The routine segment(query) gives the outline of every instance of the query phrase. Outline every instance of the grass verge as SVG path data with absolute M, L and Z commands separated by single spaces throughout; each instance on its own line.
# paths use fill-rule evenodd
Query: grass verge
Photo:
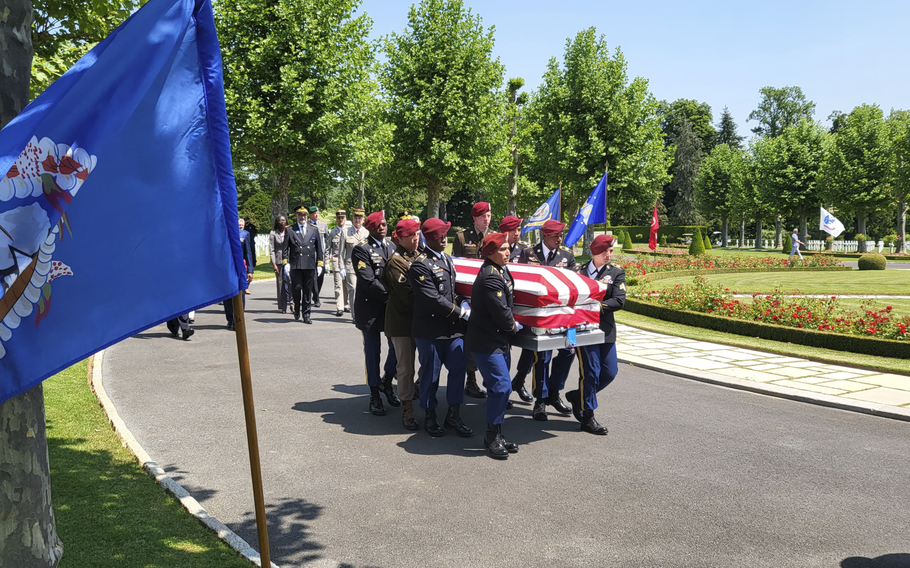
M 248 568 L 252 565 L 184 510 L 179 502 L 170 496 L 140 467 L 112 429 L 90 388 L 87 379 L 87 361 L 82 361 L 44 382 L 52 492 L 58 534 L 65 547 L 59 568 L 118 568 L 125 567 L 162 568 Z
M 791 293 L 798 290 L 800 294 L 845 295 L 910 295 L 910 271 L 862 271 L 856 270 L 825 273 L 795 270 L 786 272 L 762 273 L 758 272 L 748 273 L 708 274 L 703 275 L 709 283 L 719 285 L 739 293 L 772 293 L 777 286 L 785 293 Z M 665 278 L 643 285 L 642 288 L 660 289 L 692 283 L 694 276 Z
M 731 334 L 673 323 L 624 311 L 615 312 L 616 322 L 645 330 L 710 342 L 763 351 L 824 362 L 905 374 L 907 373 L 907 362 L 903 359 L 874 356 L 799 345 Z

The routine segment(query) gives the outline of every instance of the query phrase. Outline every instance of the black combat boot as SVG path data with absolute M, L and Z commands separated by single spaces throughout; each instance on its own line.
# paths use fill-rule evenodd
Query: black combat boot
M 413 402 L 408 400 L 403 402 L 402 424 L 405 429 L 411 431 L 415 431 L 419 429 L 419 425 L 415 418 L 413 407 Z
M 465 389 L 465 395 L 474 398 L 487 398 L 487 393 L 479 387 L 476 378 L 476 374 L 468 370 L 467 375 Z
M 394 387 L 392 385 L 393 376 L 387 374 L 382 380 L 381 392 L 385 395 L 389 404 L 394 407 L 400 407 L 401 402 L 395 391 Z
M 439 426 L 435 409 L 426 409 L 425 428 L 431 437 L 440 437 L 444 435 L 443 429 Z
M 532 412 L 532 416 L 534 420 L 541 421 L 547 421 L 548 419 L 546 409 L 546 403 L 544 399 L 540 398 L 535 401 Z
M 501 425 L 488 424 L 488 426 L 484 438 L 484 444 L 492 458 L 502 460 L 508 459 L 509 453 L 503 444 L 501 436 Z
M 584 410 L 582 414 L 581 431 L 582 431 L 597 435 L 607 435 L 608 429 L 599 423 L 594 416 L 594 410 Z
M 371 387 L 371 391 L 369 409 L 372 414 L 376 416 L 383 416 L 387 413 L 380 396 L 378 387 Z
M 451 405 L 448 409 L 444 423 L 444 427 L 454 429 L 458 436 L 466 438 L 472 437 L 473 433 L 472 429 L 466 426 L 460 417 L 460 405 Z
M 581 394 L 579 390 L 567 391 L 565 395 L 566 400 L 571 404 L 573 414 L 576 420 L 582 423 L 582 411 Z

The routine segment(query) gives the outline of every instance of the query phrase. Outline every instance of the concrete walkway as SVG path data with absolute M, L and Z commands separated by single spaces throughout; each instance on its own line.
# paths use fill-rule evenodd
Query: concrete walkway
M 910 376 L 848 367 L 685 338 L 641 330 L 624 325 L 618 325 L 617 349 L 619 360 L 638 366 L 698 380 L 829 406 L 910 421 Z

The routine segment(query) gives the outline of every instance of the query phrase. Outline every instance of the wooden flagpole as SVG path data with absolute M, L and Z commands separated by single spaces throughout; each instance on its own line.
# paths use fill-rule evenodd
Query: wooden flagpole
M 243 301 L 244 290 L 241 289 L 238 295 L 232 299 L 237 346 L 240 366 L 241 384 L 253 489 L 259 549 L 262 567 L 267 568 L 271 567 L 262 481 L 253 396 Z
M 609 224 L 608 209 L 608 164 L 605 160 L 605 195 L 604 199 L 605 215 L 605 222 L 604 220 L 605 228 L 605 235 Z

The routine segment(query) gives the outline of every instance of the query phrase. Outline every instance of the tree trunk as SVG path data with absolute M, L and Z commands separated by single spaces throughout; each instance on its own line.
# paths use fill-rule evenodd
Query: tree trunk
M 360 209 L 364 209 L 365 183 L 365 171 L 360 171 L 359 195 L 358 206 Z
M 725 213 L 722 217 L 722 247 L 728 247 L 728 237 L 729 223 L 728 217 Z
M 438 218 L 439 207 L 441 190 L 443 185 L 441 181 L 434 179 L 427 186 L 427 201 L 426 218 Z
M 744 215 L 741 219 L 740 228 L 740 232 L 739 247 L 742 248 L 745 246 L 745 236 L 746 232 L 745 225 L 745 220 Z
M 444 201 L 440 201 L 439 206 L 439 217 L 442 221 L 447 222 L 447 203 Z
M 907 197 L 905 194 L 898 197 L 897 220 L 897 233 L 898 239 L 897 243 L 897 254 L 903 254 L 907 251 L 906 244 L 906 227 Z
M 755 237 L 755 248 L 759 249 L 764 248 L 763 245 L 762 238 L 763 224 L 761 219 L 756 220 Z
M 43 393 L 41 384 L 0 404 L 0 471 L 4 480 L 0 487 L 0 534 L 4 537 L 0 542 L 0 565 L 21 568 L 45 568 L 57 566 L 64 549 L 57 535 L 52 503 Z
M 289 216 L 288 198 L 288 194 L 290 182 L 290 174 L 284 171 L 273 174 L 273 186 L 271 206 L 271 214 L 272 216 L 271 223 L 273 227 L 276 219 L 280 216 Z
M 63 552 L 63 546 L 57 535 L 52 504 L 43 393 L 43 388 L 39 385 L 0 404 L 0 565 L 21 568 L 47 568 L 56 566 Z M 28 103 L 30 74 L 33 52 L 31 33 L 33 14 L 31 0 L 4 0 L 0 12 L 0 92 L 0 129 L 14 118 Z
M 509 192 L 509 196 L 506 209 L 507 209 L 506 215 L 517 215 L 517 189 L 518 167 L 519 164 L 517 148 L 513 148 L 512 153 L 512 163 L 513 167 L 508 180 Z M 515 128 L 513 124 L 513 137 Z
M 808 216 L 804 213 L 800 215 L 800 221 L 799 232 L 800 240 L 805 243 L 807 242 L 807 222 Z
M 775 243 L 774 248 L 782 249 L 782 223 L 779 215 L 775 217 Z
M 866 235 L 866 210 L 858 210 L 856 214 L 857 232 L 861 234 Z

